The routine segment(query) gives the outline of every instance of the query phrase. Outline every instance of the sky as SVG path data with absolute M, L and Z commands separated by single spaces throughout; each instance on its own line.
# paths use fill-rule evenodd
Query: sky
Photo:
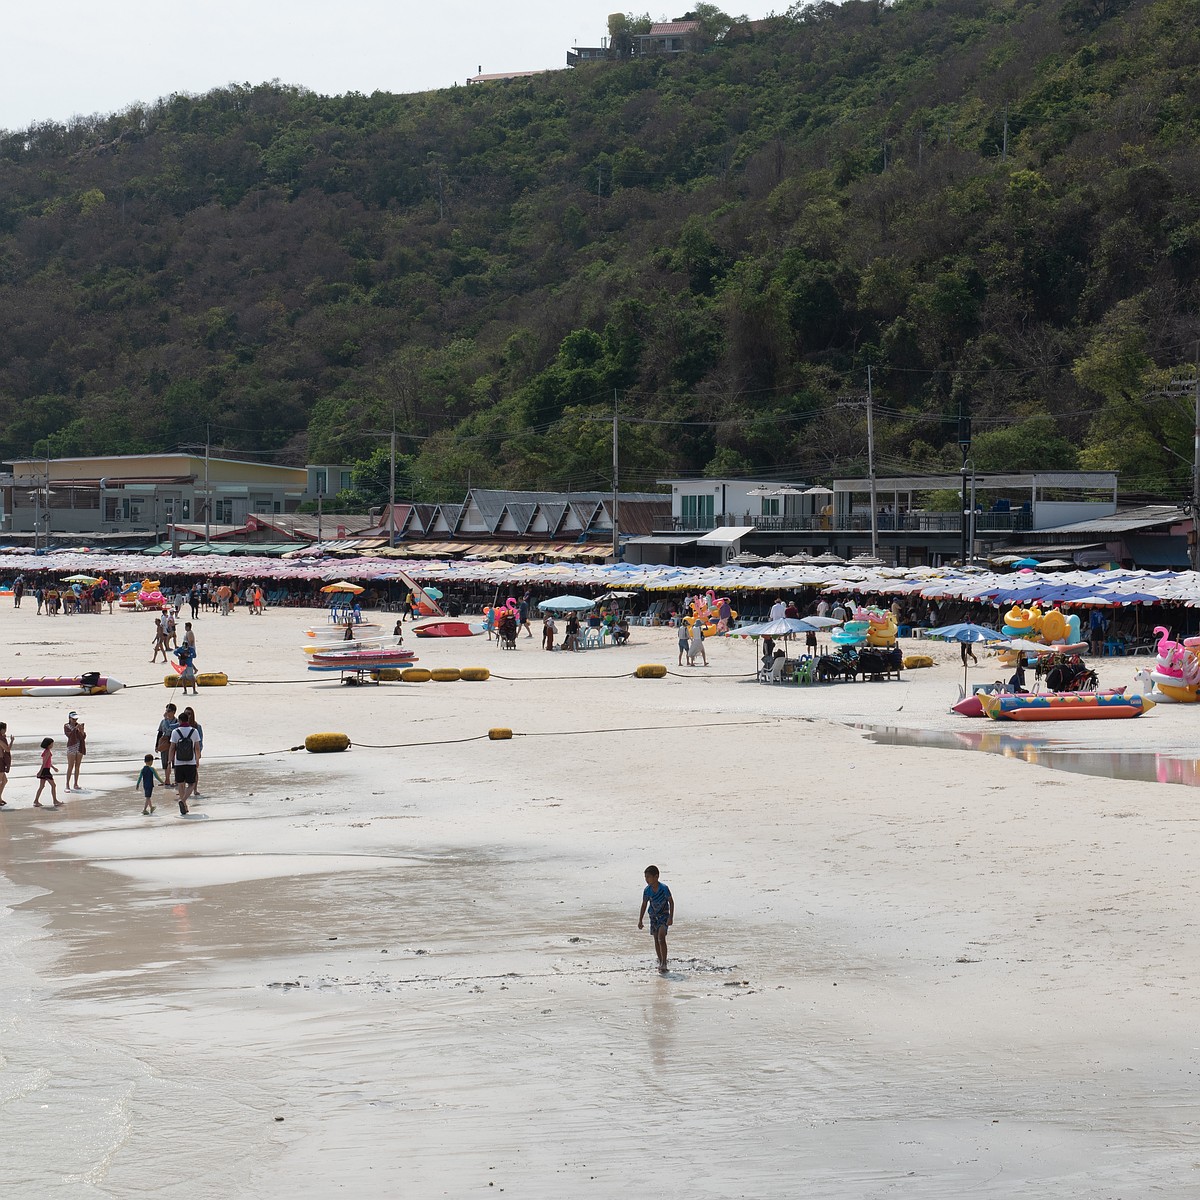
M 654 19 L 669 19 L 688 10 L 687 0 L 672 9 L 608 0 L 208 0 L 18 0 L 5 12 L 4 69 L 0 74 L 0 128 L 16 130 L 41 121 L 67 122 L 72 116 L 114 112 L 178 92 L 200 93 L 232 83 L 259 83 L 276 79 L 324 94 L 419 91 L 450 86 L 476 73 L 565 67 L 565 54 L 572 45 L 600 45 L 610 11 L 648 12 Z M 753 0 L 749 5 L 723 4 L 724 11 L 756 18 L 788 8 L 788 0 Z

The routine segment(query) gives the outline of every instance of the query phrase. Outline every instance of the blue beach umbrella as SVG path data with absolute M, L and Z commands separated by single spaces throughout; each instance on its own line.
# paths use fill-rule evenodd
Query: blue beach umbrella
M 538 606 L 540 610 L 546 611 L 569 612 L 581 612 L 589 610 L 596 605 L 596 600 L 570 595 L 564 595 L 540 602 Z
M 1007 636 L 992 628 L 969 623 L 959 623 L 925 631 L 926 637 L 937 638 L 965 643 L 978 643 L 986 641 L 1007 641 Z

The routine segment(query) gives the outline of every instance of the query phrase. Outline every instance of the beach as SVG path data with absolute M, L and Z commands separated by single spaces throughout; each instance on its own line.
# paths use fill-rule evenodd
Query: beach
M 196 820 L 182 820 L 165 791 L 145 818 L 133 781 L 167 699 L 146 614 L 43 617 L 3 604 L 0 626 L 12 674 L 111 673 L 131 686 L 111 697 L 4 700 L 2 716 L 18 739 L 0 827 L 0 1123 L 6 1134 L 0 1186 L 10 1196 L 198 1196 L 618 1196 L 637 1186 L 667 1197 L 1182 1197 L 1195 1195 L 1196 821 L 1191 787 L 1066 773 L 998 754 L 871 742 L 862 728 L 984 733 L 947 710 L 963 677 L 956 647 L 933 647 L 938 665 L 890 682 L 788 688 L 754 682 L 755 647 L 738 639 L 709 641 L 709 667 L 677 667 L 674 630 L 635 627 L 630 647 L 550 654 L 522 635 L 515 653 L 480 638 L 407 641 L 425 666 L 489 666 L 490 681 L 349 687 L 304 673 L 303 631 L 324 622 L 320 610 L 286 609 L 197 620 L 200 667 L 236 681 L 194 699 L 206 742 Z M 82 792 L 59 811 L 31 810 L 38 738 L 56 735 L 73 707 L 89 730 Z M 1080 723 L 1068 736 L 1082 745 L 1127 751 L 1189 748 L 1196 712 L 1162 705 L 1140 720 Z M 655 862 L 677 899 L 668 973 L 657 973 L 649 933 L 636 928 L 645 865 Z M 350 753 L 314 755 L 292 748 L 325 729 L 350 735 Z M 1102 659 L 1101 686 L 1132 683 L 1134 659 Z M 671 668 L 667 679 L 633 679 L 635 666 L 656 661 Z M 488 741 L 491 727 L 512 728 L 512 741 Z M 972 683 L 1002 674 L 985 660 Z

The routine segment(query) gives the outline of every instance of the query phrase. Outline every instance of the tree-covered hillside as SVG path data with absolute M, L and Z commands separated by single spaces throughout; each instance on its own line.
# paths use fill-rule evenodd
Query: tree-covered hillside
M 867 366 L 871 366 L 883 469 L 957 467 L 957 414 L 973 416 L 978 469 L 1076 465 L 1120 468 L 1130 489 L 1182 495 L 1191 471 L 1191 405 L 1170 383 L 1191 372 L 1200 331 L 1200 6 L 1188 0 L 853 0 L 801 8 L 753 27 L 737 22 L 706 53 L 596 64 L 521 80 L 413 95 L 323 97 L 279 84 L 239 87 L 0 136 L 0 443 L 3 454 L 136 452 L 203 441 L 293 462 L 371 459 L 397 421 L 404 493 L 427 499 L 457 494 L 465 482 L 551 487 L 608 486 L 613 402 L 622 416 L 622 485 L 636 487 L 668 472 L 826 474 L 863 465 Z

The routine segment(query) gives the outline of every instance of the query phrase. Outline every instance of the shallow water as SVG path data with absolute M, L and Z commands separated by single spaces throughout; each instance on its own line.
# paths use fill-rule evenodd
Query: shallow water
M 854 723 L 853 728 L 864 731 L 870 740 L 881 745 L 910 746 L 991 753 L 1052 769 L 1106 778 L 1200 786 L 1200 758 L 1181 751 L 1169 752 L 1083 748 L 1067 741 L 1003 732 L 994 729 L 938 731 Z

